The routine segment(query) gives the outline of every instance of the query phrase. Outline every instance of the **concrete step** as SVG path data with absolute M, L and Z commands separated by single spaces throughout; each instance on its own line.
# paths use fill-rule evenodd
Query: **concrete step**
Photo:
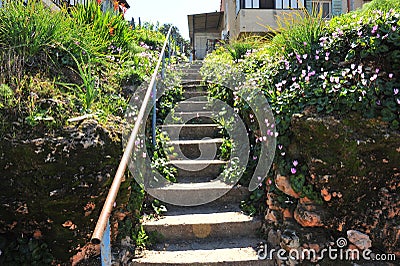
M 165 125 L 161 126 L 162 131 L 166 132 L 169 136 L 175 136 L 179 131 L 179 139 L 170 139 L 173 140 L 184 140 L 209 138 L 217 138 L 221 136 L 220 131 L 219 125 L 214 123 L 209 124 L 179 124 Z
M 168 147 L 173 147 L 175 151 L 171 154 L 168 154 L 167 157 L 170 160 L 176 160 L 183 159 L 182 155 L 190 159 L 197 159 L 202 155 L 201 150 L 203 150 L 203 158 L 211 160 L 215 159 L 219 153 L 219 149 L 224 140 L 221 138 L 217 138 L 213 139 L 209 138 L 206 138 L 201 140 L 180 140 L 170 141 L 166 143 Z M 211 154 L 213 150 L 216 153 Z M 179 149 L 180 153 L 176 154 Z M 207 156 L 208 152 L 211 155 Z
M 182 79 L 181 82 L 182 85 L 194 83 L 198 83 L 202 81 L 202 79 L 192 79 L 188 78 L 186 79 Z
M 185 112 L 207 111 L 207 105 L 210 103 L 207 101 L 205 101 L 201 99 L 196 99 L 198 100 L 189 100 L 183 101 L 178 103 L 177 107 L 175 109 L 176 111 Z
M 172 160 L 167 163 L 177 168 L 177 174 L 181 179 L 188 178 L 204 178 L 202 177 L 210 178 L 210 180 L 217 178 L 220 173 L 222 172 L 223 168 L 227 165 L 227 161 L 217 160 Z
M 190 73 L 184 73 L 181 80 L 185 81 L 188 80 L 202 80 L 202 77 L 200 73 L 196 73 L 192 72 L 193 73 L 188 72 Z
M 203 96 L 207 96 L 209 94 L 205 91 L 196 91 L 184 90 L 183 95 L 184 98 L 187 99 L 191 99 L 197 97 Z
M 183 90 L 188 91 L 206 91 L 208 90 L 208 86 L 205 82 L 201 81 L 194 81 L 190 83 L 185 83 L 183 86 Z
M 274 261 L 263 260 L 259 260 L 257 254 L 257 244 L 262 241 L 260 238 L 248 237 L 238 238 L 221 239 L 217 239 L 211 242 L 207 240 L 200 240 L 187 242 L 183 242 L 175 244 L 171 243 L 165 243 L 157 245 L 154 250 L 144 252 L 143 257 L 133 261 L 131 265 L 201 265 L 246 266 L 270 266 L 274 265 Z
M 214 122 L 215 121 L 211 118 L 217 116 L 217 113 L 212 111 L 176 111 L 174 115 L 177 119 L 181 119 L 181 121 L 185 121 L 186 123 L 189 121 L 194 120 L 198 121 L 195 123 L 204 124 L 209 124 Z
M 186 206 L 194 206 L 199 205 L 199 202 L 203 203 L 214 202 L 221 205 L 228 204 L 236 204 L 239 206 L 240 201 L 243 200 L 250 195 L 248 188 L 237 185 L 236 186 L 228 185 L 218 180 L 214 181 L 208 182 L 177 183 L 175 183 L 159 188 L 147 188 L 146 191 L 148 191 L 151 196 L 163 199 L 169 199 L 169 203 L 177 205 L 180 205 L 184 202 Z
M 185 64 L 179 65 L 175 67 L 176 70 L 186 72 L 184 71 L 193 70 L 199 71 L 201 69 L 202 65 L 202 63 L 192 63 L 190 64 Z
M 192 79 L 187 79 L 183 78 L 181 81 L 181 82 L 183 85 L 184 86 L 192 84 L 199 84 L 203 82 L 204 82 L 202 78 Z
M 258 229 L 261 227 L 261 219 L 248 216 L 242 213 L 237 205 L 228 205 L 222 211 L 218 210 L 214 207 L 209 207 L 207 204 L 194 207 L 176 207 L 175 210 L 167 211 L 166 215 L 158 219 L 150 219 L 143 222 L 144 229 L 148 232 L 156 232 L 162 236 L 163 241 L 178 243 L 182 241 L 201 239 L 232 238 L 232 236 L 239 237 L 255 237 Z

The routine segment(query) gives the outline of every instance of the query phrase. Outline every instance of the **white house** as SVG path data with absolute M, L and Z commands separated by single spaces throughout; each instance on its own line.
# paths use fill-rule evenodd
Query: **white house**
M 205 58 L 206 53 L 213 49 L 213 45 L 221 39 L 224 40 L 236 39 L 242 36 L 253 34 L 264 35 L 270 31 L 278 28 L 278 17 L 295 12 L 303 14 L 305 8 L 310 12 L 321 11 L 324 18 L 328 19 L 333 16 L 343 14 L 361 7 L 365 3 L 371 0 L 363 0 L 220 0 L 220 11 L 218 12 L 188 15 L 188 19 L 190 38 L 193 49 L 193 57 L 199 59 Z

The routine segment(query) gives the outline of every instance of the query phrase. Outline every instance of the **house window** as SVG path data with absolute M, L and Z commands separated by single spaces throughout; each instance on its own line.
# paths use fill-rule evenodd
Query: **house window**
M 241 7 L 241 8 L 245 8 L 268 9 L 296 9 L 303 8 L 304 6 L 304 0 L 236 0 L 237 5 L 236 6 L 237 10 L 237 14 L 239 12 L 238 7 L 239 3 Z
M 313 12 L 317 14 L 321 14 L 322 16 L 322 18 L 330 18 L 332 13 L 332 9 L 331 11 L 332 6 L 331 1 L 313 1 L 312 4 Z
M 259 0 L 245 0 L 245 6 L 243 7 L 248 8 L 260 8 L 260 5 Z
M 298 0 L 275 0 L 275 9 L 296 9 L 303 8 L 304 6 L 304 1 Z
M 265 9 L 274 9 L 274 4 L 275 0 L 260 0 L 260 8 Z

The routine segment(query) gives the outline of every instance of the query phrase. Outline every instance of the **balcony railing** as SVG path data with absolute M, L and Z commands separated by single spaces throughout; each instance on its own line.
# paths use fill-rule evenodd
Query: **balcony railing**
M 52 0 L 52 2 L 56 5 L 60 7 L 65 7 L 63 6 L 69 7 L 74 6 L 78 4 L 86 4 L 90 1 L 88 0 Z

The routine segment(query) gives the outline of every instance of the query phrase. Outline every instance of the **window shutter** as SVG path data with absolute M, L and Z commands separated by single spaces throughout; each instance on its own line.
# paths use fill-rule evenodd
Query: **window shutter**
M 312 8 L 313 10 L 312 4 L 312 0 L 306 0 L 305 2 L 305 6 L 307 10 L 311 15 L 313 11 Z
M 342 14 L 342 1 L 340 0 L 332 0 L 332 15 L 335 16 Z

